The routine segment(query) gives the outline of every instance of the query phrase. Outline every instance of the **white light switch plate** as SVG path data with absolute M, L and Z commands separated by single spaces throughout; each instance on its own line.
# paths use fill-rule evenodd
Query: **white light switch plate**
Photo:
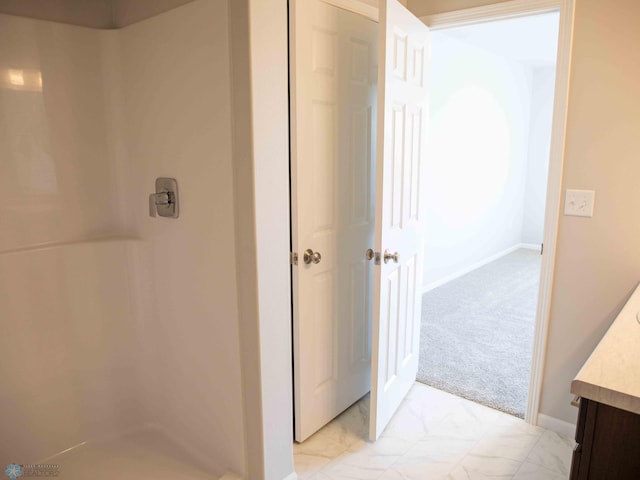
M 595 197 L 595 192 L 591 190 L 571 190 L 567 189 L 566 191 L 564 215 L 589 217 L 593 216 L 594 203 Z

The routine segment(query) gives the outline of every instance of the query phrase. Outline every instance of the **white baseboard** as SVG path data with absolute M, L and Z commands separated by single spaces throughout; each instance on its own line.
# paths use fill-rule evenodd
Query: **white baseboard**
M 541 249 L 541 244 L 521 243 L 519 246 L 519 248 L 534 250 L 540 251 Z
M 293 472 L 283 479 L 284 480 L 297 480 L 298 478 L 297 473 L 295 472 Z
M 542 414 L 538 414 L 537 421 L 537 425 L 541 427 L 555 432 L 565 437 L 574 438 L 576 428 L 576 424 L 564 421 L 554 417 L 549 416 Z
M 517 244 L 504 250 L 484 259 L 470 265 L 459 271 L 453 273 L 435 281 L 431 282 L 423 287 L 423 294 L 427 292 L 443 285 L 485 265 L 511 253 L 520 248 L 522 244 Z

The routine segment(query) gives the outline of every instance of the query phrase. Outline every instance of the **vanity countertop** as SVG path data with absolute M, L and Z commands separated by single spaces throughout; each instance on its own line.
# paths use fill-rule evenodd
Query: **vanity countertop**
M 640 284 L 634 292 L 571 384 L 571 392 L 579 396 L 634 413 L 640 414 L 640 322 L 637 318 L 640 311 Z

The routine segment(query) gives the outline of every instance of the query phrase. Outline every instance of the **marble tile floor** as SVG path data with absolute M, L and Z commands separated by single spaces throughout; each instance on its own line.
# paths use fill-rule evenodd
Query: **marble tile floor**
M 424 385 L 416 383 L 379 440 L 373 443 L 367 441 L 368 425 L 368 396 L 361 400 L 303 443 L 294 445 L 294 460 L 298 478 L 308 480 L 429 480 L 433 479 L 454 480 L 506 479 L 513 480 L 566 480 L 569 476 L 573 440 L 529 424 L 520 419 Z

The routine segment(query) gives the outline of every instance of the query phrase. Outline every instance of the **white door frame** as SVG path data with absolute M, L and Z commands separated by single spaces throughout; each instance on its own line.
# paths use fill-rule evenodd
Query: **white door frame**
M 435 30 L 556 11 L 560 13 L 556 70 L 555 95 L 553 114 L 544 231 L 544 254 L 542 260 L 535 328 L 531 370 L 525 421 L 532 424 L 538 424 L 541 391 L 547 342 L 554 273 L 558 226 L 560 211 L 567 110 L 568 105 L 571 51 L 575 0 L 512 0 L 484 6 L 420 17 L 426 25 Z M 358 0 L 322 0 L 327 3 L 363 16 L 378 22 L 378 9 Z
M 240 260 L 238 272 L 243 274 L 247 311 L 241 310 L 240 327 L 245 334 L 241 343 L 243 368 L 244 410 L 246 415 L 247 469 L 250 477 L 278 480 L 298 478 L 293 470 L 292 417 L 292 393 L 290 351 L 291 342 L 290 291 L 288 256 L 290 232 L 288 192 L 288 75 L 287 0 L 247 0 L 243 2 L 233 2 L 232 15 L 240 20 L 233 23 L 234 72 L 238 73 L 234 90 L 247 95 L 237 95 L 243 108 L 234 112 L 234 122 L 245 128 L 240 132 L 247 132 L 248 144 L 244 136 L 239 135 L 235 146 L 246 146 L 245 150 L 238 149 L 238 160 L 234 165 L 234 183 L 238 202 L 236 218 L 247 220 L 236 226 L 238 238 L 243 240 L 236 256 Z M 559 0 L 550 5 L 543 1 L 504 2 L 474 10 L 477 18 L 485 8 L 487 15 L 514 15 L 512 4 L 520 4 L 521 15 L 544 8 L 561 8 L 558 72 L 551 153 L 555 169 L 550 171 L 548 191 L 555 192 L 547 204 L 549 228 L 545 227 L 547 286 L 543 308 L 537 308 L 544 320 L 536 331 L 535 358 L 544 359 L 548 324 L 551 280 L 553 275 L 562 172 L 574 0 Z M 531 385 L 535 387 L 527 414 L 529 421 L 536 419 L 543 366 L 539 361 Z M 261 81 L 250 81 L 260 71 Z M 427 21 L 439 22 L 435 16 Z
M 433 30 L 486 22 L 554 11 L 560 12 L 556 74 L 549 166 L 544 231 L 544 244 L 534 336 L 531 371 L 525 420 L 532 424 L 539 424 L 540 396 L 544 371 L 553 283 L 559 218 L 560 212 L 567 111 L 568 105 L 571 51 L 575 0 L 512 0 L 486 6 L 421 17 L 424 22 Z

